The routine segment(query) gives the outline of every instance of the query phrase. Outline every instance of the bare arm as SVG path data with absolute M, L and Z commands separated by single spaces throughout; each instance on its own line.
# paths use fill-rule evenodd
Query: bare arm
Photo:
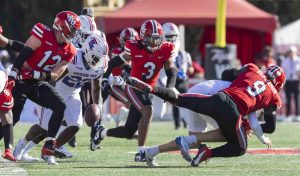
M 53 69 L 51 72 L 51 79 L 52 81 L 56 81 L 63 73 L 66 69 L 68 64 L 70 63 L 64 60 L 63 60 L 57 64 Z
M 8 42 L 8 38 L 4 37 L 1 33 L 0 36 L 0 47 L 4 48 L 5 47 L 7 46 Z
M 100 79 L 95 79 L 91 81 L 92 85 L 91 83 L 92 87 L 92 93 L 91 91 L 93 103 L 98 104 L 102 104 L 102 101 L 100 87 Z
M 173 62 L 173 58 L 171 57 L 165 62 L 164 67 L 164 68 L 166 72 L 167 78 L 167 82 L 166 86 L 167 88 L 171 88 L 175 87 L 177 74 L 178 71 L 176 67 Z

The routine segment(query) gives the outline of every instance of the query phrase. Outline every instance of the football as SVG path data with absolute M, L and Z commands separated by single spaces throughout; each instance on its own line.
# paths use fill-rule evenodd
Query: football
M 96 121 L 98 121 L 101 117 L 100 111 L 98 105 L 94 104 L 92 104 L 88 106 L 85 112 L 84 116 L 86 124 L 90 127 L 94 125 Z

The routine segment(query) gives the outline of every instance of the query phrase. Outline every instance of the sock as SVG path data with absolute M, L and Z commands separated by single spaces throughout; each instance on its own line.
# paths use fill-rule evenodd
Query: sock
M 138 152 L 144 152 L 145 150 L 145 146 L 138 146 Z
M 155 156 L 160 153 L 158 147 L 159 146 L 155 146 L 153 147 L 147 148 L 147 152 L 149 155 L 154 157 Z
M 191 145 L 195 143 L 197 143 L 197 139 L 195 135 L 191 135 L 189 136 L 183 136 L 183 137 L 189 145 Z
M 63 131 L 67 128 L 65 127 L 67 126 L 61 125 L 57 134 L 58 137 L 61 133 Z
M 107 129 L 104 129 L 101 133 L 101 137 L 104 138 L 107 136 Z
M 24 152 L 24 154 L 29 152 L 32 148 L 36 146 L 38 144 L 33 143 L 35 142 L 30 141 L 25 148 L 23 154 Z
M 12 145 L 13 135 L 13 125 L 11 124 L 7 124 L 3 126 L 2 126 L 4 141 L 5 145 L 5 149 L 10 149 L 10 145 Z
M 0 141 L 3 137 L 3 133 L 2 126 L 2 122 L 0 122 Z

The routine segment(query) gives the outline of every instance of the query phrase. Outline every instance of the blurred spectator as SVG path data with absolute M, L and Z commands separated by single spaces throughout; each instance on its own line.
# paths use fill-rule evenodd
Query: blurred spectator
M 282 63 L 282 67 L 284 70 L 286 74 L 285 95 L 286 93 L 286 115 L 288 118 L 288 120 L 292 120 L 299 117 L 299 105 L 298 101 L 299 91 L 299 86 L 300 66 L 300 59 L 297 54 L 297 49 L 295 46 L 291 46 L 287 52 L 286 54 L 286 58 L 284 59 Z M 292 94 L 293 94 L 295 105 L 295 115 L 298 117 L 293 118 L 291 115 L 291 98 Z
M 204 79 L 205 71 L 205 70 L 198 62 L 195 58 L 192 58 L 192 67 L 194 68 L 194 72 L 193 72 L 187 75 L 191 78 Z
M 265 46 L 263 50 L 257 57 L 255 60 L 255 64 L 262 70 L 263 70 L 268 67 L 272 65 L 276 65 L 276 61 L 273 57 L 273 51 L 272 47 L 268 46 Z
M 10 56 L 7 50 L 0 50 L 0 60 L 3 66 L 6 68 L 13 63 L 10 62 L 10 57 L 9 59 Z

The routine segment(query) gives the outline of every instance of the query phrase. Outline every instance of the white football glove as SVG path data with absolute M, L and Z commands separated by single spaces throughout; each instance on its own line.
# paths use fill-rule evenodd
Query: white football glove
M 261 140 L 262 142 L 263 143 L 267 145 L 269 149 L 270 148 L 272 147 L 272 142 L 270 138 L 266 136 L 263 135 Z
M 109 84 L 112 86 L 116 85 L 117 86 L 121 86 L 125 84 L 125 82 L 121 76 L 114 76 L 113 78 L 109 80 Z

